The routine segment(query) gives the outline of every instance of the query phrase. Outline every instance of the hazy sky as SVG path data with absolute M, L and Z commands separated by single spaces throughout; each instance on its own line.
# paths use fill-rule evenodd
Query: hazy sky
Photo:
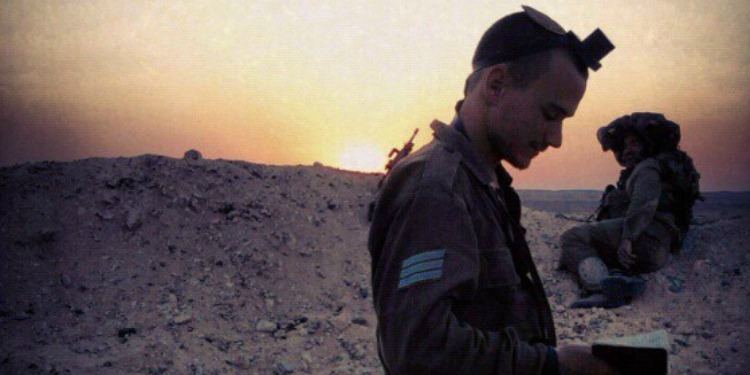
M 160 154 L 178 157 L 193 147 L 209 158 L 239 159 L 268 164 L 323 164 L 356 169 L 382 169 L 389 149 L 400 145 L 418 128 L 417 146 L 431 139 L 431 119 L 452 120 L 454 102 L 460 98 L 474 48 L 484 30 L 502 15 L 521 10 L 520 4 L 508 1 L 190 1 L 4 1 L 0 3 L 0 166 L 31 161 Z M 611 155 L 602 152 L 594 136 L 596 129 L 619 116 L 636 111 L 660 111 L 683 127 L 683 149 L 692 154 L 703 177 L 704 190 L 750 190 L 750 1 L 650 1 L 549 1 L 528 1 L 582 38 L 599 26 L 618 47 L 602 61 L 603 69 L 592 74 L 577 116 L 565 122 L 563 148 L 547 150 L 525 171 L 512 171 L 518 187 L 554 189 L 600 188 L 616 179 L 618 168 Z

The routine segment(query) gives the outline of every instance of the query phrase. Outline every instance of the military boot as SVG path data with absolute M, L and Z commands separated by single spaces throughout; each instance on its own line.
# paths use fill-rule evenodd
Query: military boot
M 607 308 L 615 308 L 630 303 L 632 299 L 641 295 L 645 292 L 646 284 L 646 280 L 639 276 L 631 276 L 618 272 L 613 272 L 601 281 L 602 292 L 607 298 Z
M 607 309 L 617 308 L 631 303 L 632 299 L 644 294 L 646 284 L 646 280 L 637 276 L 629 276 L 622 274 L 613 274 L 603 279 L 601 283 L 602 287 L 601 291 L 593 293 L 574 302 L 570 307 L 573 308 L 588 308 L 599 307 Z
M 596 292 L 588 295 L 577 300 L 573 302 L 569 307 L 573 309 L 582 308 L 604 307 L 608 306 L 608 300 L 606 296 L 600 292 Z

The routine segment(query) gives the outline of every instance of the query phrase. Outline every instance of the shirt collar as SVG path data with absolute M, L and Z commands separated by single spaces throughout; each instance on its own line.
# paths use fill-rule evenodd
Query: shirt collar
M 480 156 L 471 143 L 458 114 L 457 114 L 449 126 L 437 120 L 432 121 L 431 127 L 434 131 L 434 136 L 447 146 L 448 149 L 459 152 L 462 156 L 462 162 L 484 185 L 491 186 L 492 179 L 490 173 L 484 165 Z M 501 187 L 506 187 L 511 185 L 513 179 L 501 163 L 494 167 L 498 182 Z
M 457 113 L 451 123 L 450 126 L 460 133 L 468 140 L 470 140 L 470 139 L 466 131 L 462 121 Z
M 498 164 L 495 169 L 496 177 L 497 175 L 498 182 L 501 187 L 508 187 L 512 186 L 513 178 L 504 167 L 502 164 Z

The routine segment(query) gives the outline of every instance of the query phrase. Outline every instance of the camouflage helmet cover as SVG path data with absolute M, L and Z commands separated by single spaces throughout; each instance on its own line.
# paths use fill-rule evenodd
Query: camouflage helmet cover
M 679 125 L 667 119 L 663 114 L 646 112 L 636 112 L 619 118 L 607 125 L 600 128 L 597 132 L 597 138 L 602 147 L 603 151 L 613 150 L 616 154 L 622 152 L 624 139 L 627 134 L 635 134 L 650 146 L 651 154 L 656 154 L 677 149 L 681 138 L 681 134 Z

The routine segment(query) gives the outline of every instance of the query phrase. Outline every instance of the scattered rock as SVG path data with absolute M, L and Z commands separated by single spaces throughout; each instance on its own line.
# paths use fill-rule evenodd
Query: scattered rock
M 142 215 L 140 210 L 136 209 L 130 209 L 127 214 L 126 222 L 126 226 L 128 230 L 133 231 L 139 228 L 142 224 Z
M 244 370 L 248 370 L 252 369 L 253 365 L 257 358 L 254 356 L 243 353 L 231 360 L 224 361 L 231 366 Z
M 111 212 L 105 211 L 100 211 L 96 213 L 96 216 L 103 220 L 107 221 L 111 221 L 113 219 L 113 215 Z
M 350 313 L 345 310 L 340 313 L 329 320 L 330 324 L 338 331 L 342 331 L 349 327 L 352 323 L 352 319 Z
M 360 325 L 363 326 L 367 326 L 369 325 L 367 319 L 362 317 L 354 317 L 351 322 L 354 324 Z
M 186 160 L 199 160 L 203 159 L 203 158 L 202 154 L 198 151 L 194 149 L 190 149 L 184 153 L 183 159 Z
M 259 320 L 257 324 L 256 325 L 256 331 L 262 332 L 266 332 L 271 333 L 275 332 L 278 328 L 277 324 L 273 322 L 266 320 L 262 319 L 264 320 Z
M 192 320 L 192 312 L 190 309 L 186 309 L 181 311 L 173 318 L 173 322 L 177 324 L 184 324 Z
M 276 373 L 280 375 L 290 374 L 294 372 L 295 368 L 294 365 L 287 361 L 282 361 L 277 364 L 276 369 Z
M 336 210 L 341 206 L 340 203 L 337 202 L 333 200 L 329 200 L 326 205 L 329 211 L 330 210 Z
M 683 280 L 679 278 L 671 276 L 667 276 L 667 278 L 669 285 L 668 290 L 674 293 L 679 293 L 682 291 L 683 285 Z
M 130 327 L 126 327 L 128 328 L 122 328 L 117 331 L 117 336 L 119 339 L 121 343 L 123 343 L 127 342 L 129 337 L 137 332 L 136 328 Z
M 342 339 L 340 342 L 340 344 L 344 349 L 347 353 L 350 359 L 355 360 L 360 360 L 366 357 L 366 353 L 364 348 L 362 345 L 353 343 Z
M 359 288 L 359 294 L 362 299 L 367 299 L 369 295 L 369 288 L 365 285 L 360 285 Z
M 314 363 L 313 362 L 313 359 L 309 352 L 303 352 L 301 355 L 301 357 L 305 363 L 310 364 Z

